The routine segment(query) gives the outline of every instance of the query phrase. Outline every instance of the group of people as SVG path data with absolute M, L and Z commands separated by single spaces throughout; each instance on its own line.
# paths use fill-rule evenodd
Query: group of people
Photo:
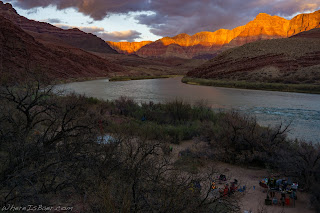
M 269 189 L 273 191 L 276 191 L 288 193 L 290 194 L 292 192 L 297 190 L 298 188 L 298 183 L 293 183 L 291 179 L 290 178 L 288 179 L 282 178 L 284 179 L 268 178 L 266 183 Z
M 238 190 L 237 189 L 238 180 L 236 179 L 235 178 L 233 182 L 231 182 L 230 187 L 228 183 L 226 183 L 223 189 L 219 189 L 220 194 L 222 195 L 220 196 L 229 196 Z M 212 188 L 212 190 L 218 189 L 215 182 L 213 181 L 211 186 Z M 220 181 L 226 181 L 226 179 L 225 175 L 220 175 L 219 180 Z
M 237 181 L 235 178 L 234 182 L 231 182 L 230 188 L 228 183 L 226 184 L 224 190 L 222 191 L 221 189 L 220 193 L 224 196 L 229 196 L 233 194 L 233 193 L 237 191 L 237 185 L 236 187 Z
M 283 206 L 291 204 L 290 203 L 290 197 L 294 200 L 298 199 L 297 198 L 296 192 L 298 187 L 298 183 L 293 183 L 290 178 L 288 179 L 282 178 L 284 179 L 268 178 L 263 179 L 265 180 L 260 181 L 259 185 L 262 187 L 267 188 L 268 190 L 266 202 L 267 206 L 268 205 L 274 204 L 275 205 L 279 203 Z M 278 197 L 277 199 L 276 193 L 280 193 L 281 197 L 278 203 Z M 270 197 L 271 198 L 273 199 L 271 201 Z M 289 195 L 288 197 L 286 196 Z
M 236 179 L 234 179 L 234 181 L 230 183 L 230 185 L 227 183 L 224 186 L 224 188 L 218 188 L 216 184 L 216 182 L 214 179 L 211 183 L 211 190 L 213 191 L 217 190 L 216 192 L 221 194 L 218 196 L 230 196 L 237 191 L 243 192 L 245 189 L 245 185 L 242 189 L 241 187 L 238 191 L 238 180 Z M 194 180 L 191 182 L 190 189 L 193 192 L 200 192 L 201 190 L 201 185 L 199 181 L 198 180 Z M 218 179 L 219 183 L 220 185 L 221 183 L 222 182 L 227 182 L 227 181 L 226 176 L 221 174 Z

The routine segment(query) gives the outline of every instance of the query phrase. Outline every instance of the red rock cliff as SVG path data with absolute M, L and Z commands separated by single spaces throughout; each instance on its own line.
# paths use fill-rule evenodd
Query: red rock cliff
M 142 57 L 170 57 L 191 58 L 200 57 L 203 55 L 213 56 L 219 52 L 254 41 L 278 38 L 285 38 L 307 30 L 320 27 L 320 11 L 309 14 L 302 14 L 298 15 L 291 20 L 288 20 L 278 16 L 273 16 L 263 13 L 258 14 L 256 18 L 243 26 L 238 27 L 232 30 L 222 29 L 212 32 L 200 32 L 191 36 L 187 34 L 180 34 L 174 37 L 165 37 L 140 48 L 136 52 L 136 54 Z M 120 45 L 118 52 L 124 51 Z
M 29 34 L 14 23 L 0 15 L 0 78 L 11 78 L 16 80 L 23 78 L 24 75 L 30 71 L 38 70 L 46 73 L 49 77 L 56 78 L 67 78 L 90 77 L 106 76 L 110 73 L 124 71 L 123 68 L 97 56 L 86 52 L 86 51 L 61 43 L 55 43 L 41 42 Z
M 56 40 L 73 46 L 79 48 L 89 51 L 105 53 L 118 53 L 114 50 L 106 43 L 103 40 L 92 34 L 83 32 L 78 29 L 72 29 L 66 30 L 59 28 L 47 23 L 30 20 L 18 14 L 15 9 L 13 9 L 11 3 L 4 4 L 0 0 L 0 15 L 10 20 L 26 31 L 31 32 L 34 37 L 40 37 L 49 41 Z
M 123 54 L 127 54 L 128 55 L 133 54 L 139 50 L 139 49 L 148 44 L 152 43 L 152 41 L 133 42 L 117 42 L 107 41 L 108 45 L 118 52 Z
M 289 26 L 287 33 L 288 38 L 289 37 L 296 34 L 316 28 L 319 28 L 320 26 L 320 11 L 316 11 L 316 12 L 308 14 L 302 14 L 298 15 L 291 20 Z

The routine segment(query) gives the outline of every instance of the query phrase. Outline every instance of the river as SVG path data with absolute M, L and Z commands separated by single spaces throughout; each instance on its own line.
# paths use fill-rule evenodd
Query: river
M 138 102 L 164 102 L 176 99 L 183 100 L 192 103 L 200 101 L 204 101 L 215 110 L 233 109 L 256 117 L 259 124 L 265 126 L 273 126 L 281 124 L 279 123 L 287 124 L 291 121 L 289 137 L 302 139 L 316 143 L 320 142 L 320 95 L 310 94 L 269 91 L 253 90 L 190 85 L 181 83 L 181 76 L 176 78 L 127 81 L 110 82 L 106 79 L 81 82 L 75 82 L 61 85 L 57 85 L 59 89 L 63 89 L 69 92 L 74 92 L 88 96 L 106 100 L 113 100 L 122 96 L 126 96 L 131 98 Z

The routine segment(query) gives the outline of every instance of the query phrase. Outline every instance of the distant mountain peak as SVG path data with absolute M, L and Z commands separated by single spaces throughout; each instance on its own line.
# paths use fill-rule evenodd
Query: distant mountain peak
M 279 16 L 273 16 L 266 13 L 259 13 L 253 20 L 242 26 L 240 26 L 231 30 L 225 30 L 221 29 L 214 32 L 200 32 L 190 36 L 183 33 L 173 37 L 165 37 L 148 45 L 141 47 L 136 54 L 142 57 L 175 57 L 194 58 L 203 55 L 215 55 L 228 49 L 256 41 L 281 38 L 286 38 L 301 32 L 316 28 L 320 28 L 320 11 L 313 12 L 315 13 L 297 15 L 293 19 L 289 20 Z
M 263 19 L 272 17 L 272 16 L 266 13 L 260 13 L 254 18 L 257 19 Z
M 148 41 L 134 42 L 117 42 L 107 41 L 107 42 L 112 48 L 120 53 L 129 55 L 131 54 L 135 54 L 138 50 L 144 46 L 148 45 L 148 44 L 152 43 L 152 41 Z
M 259 23 L 269 23 L 273 24 L 271 23 L 277 24 L 277 22 L 288 22 L 290 21 L 282 17 L 275 15 L 273 16 L 266 13 L 260 13 L 250 22 Z
M 191 36 L 186 33 L 182 33 L 180 34 L 179 34 L 172 38 L 180 39 L 181 38 L 190 38 Z

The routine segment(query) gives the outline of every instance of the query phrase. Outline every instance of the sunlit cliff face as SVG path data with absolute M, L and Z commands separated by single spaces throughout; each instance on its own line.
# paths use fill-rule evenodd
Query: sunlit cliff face
M 185 33 L 172 37 L 165 37 L 152 43 L 150 42 L 109 42 L 110 45 L 119 52 L 129 54 L 137 53 L 139 56 L 146 57 L 150 56 L 155 57 L 168 56 L 177 56 L 178 54 L 182 54 L 183 58 L 192 58 L 200 54 L 210 53 L 214 53 L 218 51 L 222 48 L 226 49 L 229 48 L 260 40 L 279 38 L 286 38 L 301 32 L 320 27 L 320 11 L 309 14 L 302 14 L 298 15 L 291 20 L 288 20 L 278 16 L 273 16 L 263 13 L 258 14 L 256 18 L 245 25 L 230 30 L 226 29 L 221 29 L 214 32 L 200 32 L 191 36 Z
M 139 49 L 148 44 L 152 43 L 152 41 L 133 42 L 116 42 L 108 41 L 107 43 L 114 49 L 120 53 L 127 54 L 133 54 L 139 50 Z

